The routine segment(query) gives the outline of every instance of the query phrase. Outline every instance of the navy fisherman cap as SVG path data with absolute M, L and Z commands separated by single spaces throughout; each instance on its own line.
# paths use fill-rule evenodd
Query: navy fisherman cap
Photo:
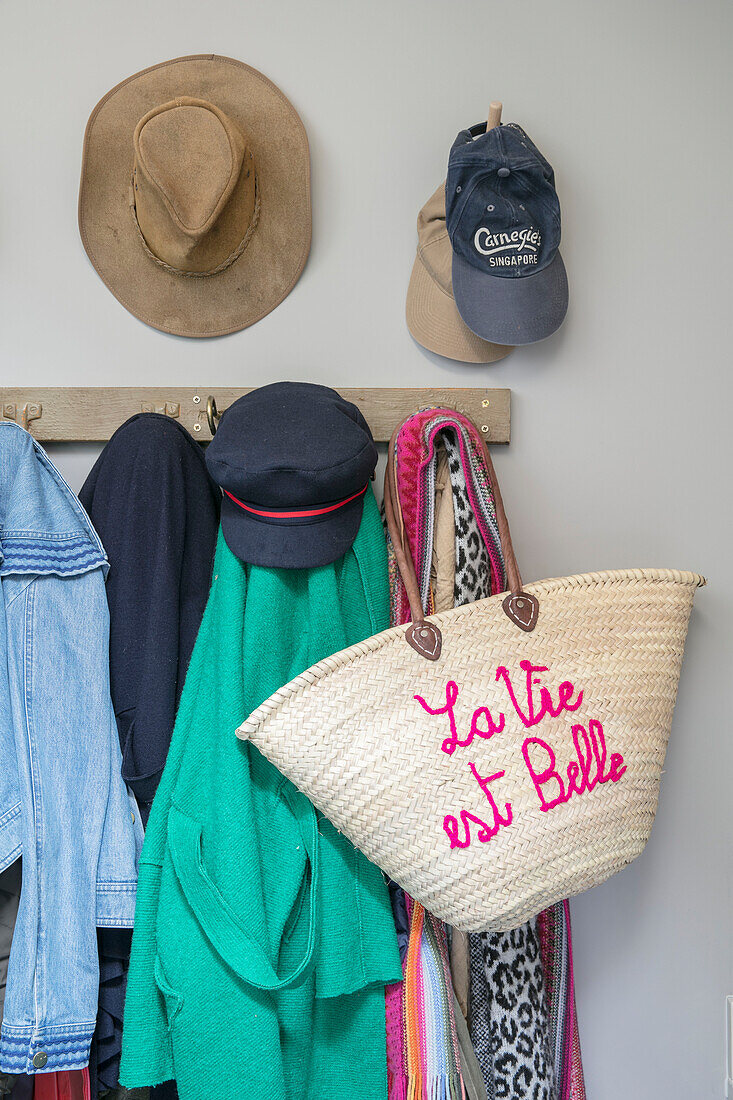
M 500 344 L 521 345 L 535 342 L 552 334 L 562 324 L 568 305 L 567 277 L 560 251 L 561 217 L 552 168 L 520 126 L 506 123 L 486 131 L 484 122 L 458 134 L 450 153 L 446 183 L 446 223 L 453 249 L 452 282 L 456 305 L 465 324 L 482 339 Z
M 348 552 L 357 534 L 363 511 L 363 500 L 377 461 L 377 451 L 369 428 L 359 409 L 328 387 L 308 383 L 282 382 L 255 389 L 233 403 L 223 414 L 217 431 L 207 450 L 206 461 L 210 474 L 223 490 L 221 524 L 226 543 L 237 557 L 250 564 L 269 567 L 310 568 L 331 563 Z

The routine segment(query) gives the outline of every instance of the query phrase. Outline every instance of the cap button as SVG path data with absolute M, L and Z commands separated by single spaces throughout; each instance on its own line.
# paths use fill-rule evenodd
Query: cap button
M 501 178 L 505 178 L 509 176 L 511 171 L 506 167 L 502 167 L 498 169 L 497 175 Z

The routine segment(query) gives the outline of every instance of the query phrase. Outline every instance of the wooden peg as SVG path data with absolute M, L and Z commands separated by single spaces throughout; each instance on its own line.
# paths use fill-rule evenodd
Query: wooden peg
M 491 101 L 489 108 L 488 119 L 486 128 L 487 132 L 500 124 L 502 115 L 502 103 L 498 101 Z

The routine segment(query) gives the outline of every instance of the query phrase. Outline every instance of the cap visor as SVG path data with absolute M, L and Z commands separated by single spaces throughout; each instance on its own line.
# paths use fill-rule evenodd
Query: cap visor
M 525 345 L 544 339 L 557 330 L 565 317 L 568 303 L 568 288 L 566 271 L 559 251 L 554 259 L 547 267 L 533 275 L 513 278 L 485 274 L 454 253 L 452 264 L 452 281 L 456 304 L 462 319 L 475 334 L 485 340 L 514 345 Z
M 417 342 L 432 352 L 454 360 L 471 363 L 490 363 L 502 359 L 510 352 L 512 348 L 484 341 L 474 334 L 462 320 L 454 300 L 435 282 L 417 254 L 414 263 L 407 294 L 406 317 L 409 331 Z
M 282 522 L 272 523 L 260 517 L 253 517 L 223 494 L 221 509 L 221 523 L 223 535 L 230 550 L 241 560 L 249 564 L 265 567 L 295 569 L 312 568 L 330 563 L 345 555 L 352 545 L 358 532 L 363 510 L 363 495 L 346 505 L 337 512 L 314 518 L 312 522 L 289 525 Z

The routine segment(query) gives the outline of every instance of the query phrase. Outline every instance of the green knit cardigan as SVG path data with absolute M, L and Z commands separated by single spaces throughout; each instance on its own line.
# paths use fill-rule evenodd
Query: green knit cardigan
M 151 813 L 142 855 L 124 1021 L 121 1083 L 131 1088 L 176 1079 L 181 1100 L 344 1100 L 379 1100 L 387 1095 L 384 985 L 403 977 L 384 877 L 253 747 L 236 739 L 235 727 L 270 694 L 314 662 L 389 626 L 386 548 L 380 519 L 371 488 L 365 498 L 363 519 L 352 550 L 332 565 L 308 570 L 277 570 L 244 565 L 229 551 L 220 532 L 211 591 L 186 680 L 168 759 Z

